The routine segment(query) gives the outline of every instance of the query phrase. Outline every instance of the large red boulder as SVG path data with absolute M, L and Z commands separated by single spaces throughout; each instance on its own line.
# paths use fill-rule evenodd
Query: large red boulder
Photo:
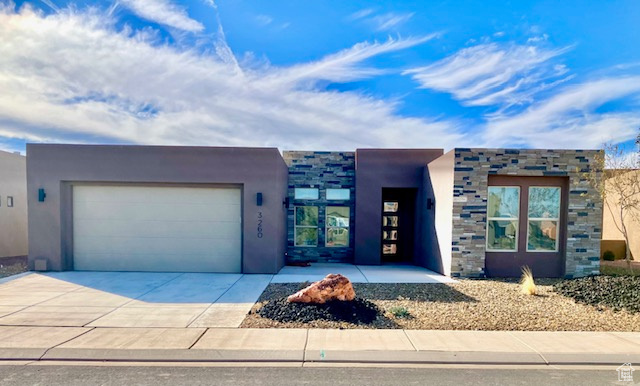
M 338 274 L 329 274 L 323 279 L 318 281 L 288 297 L 288 302 L 323 304 L 329 300 L 352 301 L 355 297 L 355 293 L 352 285 L 349 279 L 342 275 Z

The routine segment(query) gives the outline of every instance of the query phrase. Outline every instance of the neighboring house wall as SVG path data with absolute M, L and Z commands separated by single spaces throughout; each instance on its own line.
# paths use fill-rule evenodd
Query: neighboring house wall
M 289 169 L 288 176 L 288 194 L 289 202 L 287 223 L 288 227 L 287 238 L 288 242 L 287 259 L 291 262 L 332 262 L 349 263 L 353 262 L 354 244 L 354 231 L 353 227 L 355 212 L 355 152 L 290 151 L 283 151 L 283 157 Z M 295 229 L 294 218 L 296 206 L 314 206 L 318 208 L 318 235 L 317 246 L 313 247 L 295 246 Z M 334 247 L 326 246 L 327 233 L 326 228 L 326 209 L 331 206 L 348 207 L 350 215 L 349 240 L 349 247 Z M 294 193 L 296 188 L 318 188 L 318 199 L 309 199 L 299 200 L 295 199 Z M 351 197 L 347 200 L 327 200 L 327 189 L 348 189 Z
M 33 270 L 35 259 L 46 259 L 50 270 L 73 270 L 73 242 L 72 189 L 74 185 L 99 184 L 169 186 L 173 187 L 233 185 L 242 187 L 242 273 L 277 273 L 284 264 L 284 256 L 286 249 L 286 211 L 283 204 L 286 194 L 287 168 L 278 150 L 274 148 L 224 148 L 202 147 L 61 145 L 27 144 L 28 161 L 27 165 L 29 214 L 29 267 Z M 47 194 L 43 203 L 38 200 L 38 191 L 41 187 Z M 263 201 L 260 207 L 257 203 L 257 193 L 262 193 Z
M 19 256 L 23 256 L 27 255 L 28 248 L 27 241 L 27 207 L 26 184 L 26 157 L 16 154 L 0 151 L 0 257 Z M 9 200 L 13 201 L 13 207 L 8 207 Z
M 455 175 L 453 213 L 452 276 L 476 277 L 484 275 L 485 264 L 487 191 L 489 175 L 536 176 L 567 176 L 569 180 L 569 195 L 567 221 L 567 233 L 565 264 L 565 277 L 577 277 L 599 273 L 600 240 L 602 232 L 602 202 L 596 190 L 591 187 L 584 174 L 589 171 L 589 166 L 597 152 L 576 150 L 520 150 L 498 149 L 460 149 L 455 149 Z
M 603 231 L 602 240 L 625 240 L 624 236 L 618 229 L 615 224 L 616 223 L 620 226 L 620 216 L 619 212 L 620 208 L 615 197 L 608 197 L 603 212 Z M 630 243 L 629 248 L 636 261 L 640 260 L 640 221 L 634 221 L 632 215 L 627 215 L 625 223 L 629 235 Z M 615 258 L 624 258 L 624 254 L 619 252 Z M 633 173 L 640 174 L 639 170 L 628 172 Z M 640 220 L 640 213 L 635 213 L 636 217 Z

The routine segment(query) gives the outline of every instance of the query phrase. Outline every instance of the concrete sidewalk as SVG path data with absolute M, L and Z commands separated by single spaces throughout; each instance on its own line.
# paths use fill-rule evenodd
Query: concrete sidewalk
M 262 362 L 301 363 L 324 362 L 331 363 L 430 364 L 563 365 L 620 365 L 624 363 L 640 364 L 640 333 L 592 332 L 531 332 L 473 331 L 382 330 L 282 329 L 172 328 L 113 328 L 0 326 L 0 361 L 117 361 L 140 362 Z

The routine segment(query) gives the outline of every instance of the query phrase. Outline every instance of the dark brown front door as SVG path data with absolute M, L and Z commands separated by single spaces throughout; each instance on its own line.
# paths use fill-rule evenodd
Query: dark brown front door
M 535 277 L 563 277 L 565 268 L 566 228 L 566 216 L 568 204 L 568 177 L 535 177 L 489 176 L 489 190 L 487 206 L 487 220 L 485 272 L 488 277 L 519 277 L 523 266 L 530 267 Z
M 412 262 L 413 256 L 415 209 L 416 189 L 398 189 L 383 189 L 382 226 L 382 233 L 381 254 L 383 262 Z

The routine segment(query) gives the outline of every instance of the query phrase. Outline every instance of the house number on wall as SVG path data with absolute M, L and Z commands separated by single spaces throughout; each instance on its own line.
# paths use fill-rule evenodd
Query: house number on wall
M 263 219 L 262 221 L 263 216 L 262 212 L 258 212 L 257 231 L 257 236 L 258 238 L 262 238 L 263 236 L 263 231 L 262 227 Z

